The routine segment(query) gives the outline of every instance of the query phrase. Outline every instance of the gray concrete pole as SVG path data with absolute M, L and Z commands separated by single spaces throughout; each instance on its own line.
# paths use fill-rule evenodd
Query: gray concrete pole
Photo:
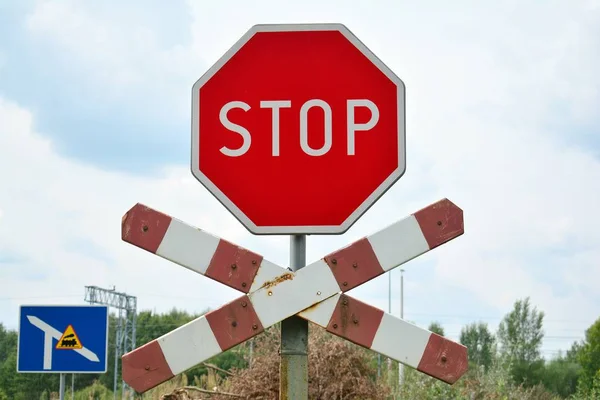
M 285 319 L 281 322 L 281 355 L 280 378 L 280 389 L 279 400 L 308 400 L 308 321 L 296 316 L 292 317 Z M 293 271 L 297 271 L 306 265 L 306 235 L 292 235 L 290 238 L 290 267 Z

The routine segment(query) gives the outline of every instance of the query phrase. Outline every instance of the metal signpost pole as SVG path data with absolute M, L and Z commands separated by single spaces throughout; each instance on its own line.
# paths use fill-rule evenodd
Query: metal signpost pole
M 281 322 L 281 354 L 280 377 L 280 400 L 304 400 L 308 399 L 308 359 L 307 355 L 308 335 L 308 321 L 297 316 L 293 316 L 285 319 Z M 306 235 L 292 235 L 290 238 L 290 267 L 294 273 L 306 265 Z
M 64 373 L 60 373 L 59 396 L 60 400 L 64 400 L 65 398 L 65 379 L 66 381 L 65 375 Z

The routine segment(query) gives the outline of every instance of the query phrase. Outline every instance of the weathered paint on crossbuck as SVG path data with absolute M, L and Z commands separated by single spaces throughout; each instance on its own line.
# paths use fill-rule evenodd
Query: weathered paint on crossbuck
M 143 205 L 137 203 L 122 219 L 122 240 L 246 293 L 233 301 L 123 356 L 123 379 L 138 392 L 144 392 L 203 361 L 256 335 L 279 321 L 296 314 L 326 329 L 332 333 L 375 351 L 445 382 L 454 384 L 467 370 L 467 351 L 464 346 L 402 320 L 342 293 L 360 285 L 464 233 L 463 211 L 446 198 L 403 219 L 376 233 L 328 255 L 294 273 L 285 270 L 259 255 Z

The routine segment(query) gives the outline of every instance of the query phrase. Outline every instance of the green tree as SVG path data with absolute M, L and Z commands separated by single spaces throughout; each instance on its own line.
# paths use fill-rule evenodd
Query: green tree
M 137 331 L 136 348 L 151 341 L 205 314 L 208 310 L 204 311 L 199 314 L 192 314 L 173 308 L 168 313 L 162 314 L 154 314 L 150 311 L 143 311 L 138 314 L 137 321 Z M 247 366 L 244 358 L 244 354 L 240 352 L 240 346 L 236 346 L 206 361 L 215 365 L 222 369 L 227 370 L 234 368 L 241 368 Z M 207 374 L 207 368 L 201 364 L 186 371 L 185 373 L 189 381 L 193 381 L 193 377 Z M 102 382 L 108 387 L 112 388 L 112 386 Z
M 21 400 L 38 399 L 45 389 L 49 387 L 54 388 L 58 388 L 58 376 L 55 374 L 25 374 L 16 372 L 17 358 L 17 342 L 18 336 L 15 331 L 8 330 L 0 323 L 0 388 L 5 396 L 12 400 Z
M 9 331 L 0 323 L 0 400 L 4 396 L 12 400 L 21 400 L 39 399 L 51 392 L 57 392 L 59 385 L 59 374 L 24 374 L 16 372 L 17 340 L 19 335 L 14 331 Z M 137 333 L 136 348 L 167 333 L 199 316 L 174 309 L 167 313 L 161 314 L 154 314 L 149 311 L 143 311 L 139 313 L 137 323 Z M 96 390 L 112 389 L 114 377 L 114 362 L 116 329 L 119 322 L 113 313 L 109 317 L 109 330 L 107 364 L 107 372 L 103 374 L 77 374 L 75 381 L 75 389 L 82 393 L 89 393 L 84 390 L 92 387 Z M 244 367 L 246 363 L 244 356 L 244 346 L 238 346 L 214 357 L 207 361 L 225 370 Z M 186 374 L 190 380 L 195 376 L 207 374 L 206 366 L 200 365 L 187 371 Z M 121 382 L 120 361 L 117 379 L 120 388 Z
M 569 360 L 569 361 L 578 363 L 578 356 L 580 351 L 583 346 L 584 341 L 577 341 L 572 344 L 571 348 L 567 350 L 565 355 L 565 359 Z
M 108 388 L 103 385 L 97 381 L 93 381 L 91 384 L 80 390 L 76 392 L 74 396 L 75 400 L 101 399 L 113 399 L 113 392 Z M 70 398 L 69 395 L 65 397 Z
M 513 310 L 504 317 L 499 326 L 497 337 L 501 346 L 500 351 L 503 358 L 511 364 L 511 374 L 517 383 L 524 383 L 528 385 L 532 385 L 539 382 L 541 378 L 540 374 L 544 364 L 540 354 L 541 346 L 544 334 L 543 329 L 543 323 L 544 313 L 531 306 L 529 297 L 522 300 L 517 300 L 514 304 Z
M 4 361 L 8 359 L 9 354 L 16 350 L 17 346 L 17 332 L 7 330 L 1 322 L 0 324 L 0 367 Z
M 431 322 L 428 328 L 428 330 L 441 336 L 444 336 L 444 329 L 440 323 L 436 321 L 432 321 L 434 322 Z
M 598 370 L 595 376 L 592 380 L 591 386 L 587 387 L 583 384 L 579 385 L 576 394 L 572 397 L 568 399 L 572 400 L 596 400 L 600 399 L 600 370 Z
M 469 362 L 482 366 L 488 371 L 493 361 L 495 354 L 495 338 L 488 328 L 487 324 L 481 322 L 479 323 L 473 323 L 466 326 L 461 329 L 460 338 L 460 343 L 466 346 L 468 350 Z
M 168 313 L 160 314 L 154 314 L 150 311 L 143 311 L 138 314 L 137 319 L 137 323 L 136 348 L 151 341 L 183 325 L 204 314 L 205 313 L 196 314 L 192 314 L 173 308 Z
M 581 374 L 581 381 L 580 383 L 584 389 L 589 389 L 593 386 L 594 380 L 598 375 L 600 371 L 600 317 L 586 330 L 585 339 L 577 353 L 577 358 L 582 369 Z
M 0 371 L 0 386 L 10 400 L 23 400 L 38 399 L 46 388 L 51 388 L 57 391 L 59 386 L 58 374 L 25 374 L 16 372 L 17 357 L 16 348 L 9 355 L 7 359 L 3 361 Z
M 542 375 L 542 382 L 545 387 L 555 393 L 560 395 L 565 398 L 575 393 L 577 389 L 578 380 L 580 375 L 581 369 L 580 365 L 575 361 L 567 356 L 558 355 L 559 356 L 549 361 L 544 367 Z

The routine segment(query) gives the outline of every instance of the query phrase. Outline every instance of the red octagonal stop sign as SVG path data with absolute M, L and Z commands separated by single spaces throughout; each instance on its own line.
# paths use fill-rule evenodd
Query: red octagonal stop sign
M 193 85 L 191 173 L 214 195 L 252 232 L 258 234 L 339 234 L 344 232 L 405 172 L 405 91 L 403 82 L 357 39 L 345 26 L 336 24 L 286 25 L 257 25 L 252 28 Z

